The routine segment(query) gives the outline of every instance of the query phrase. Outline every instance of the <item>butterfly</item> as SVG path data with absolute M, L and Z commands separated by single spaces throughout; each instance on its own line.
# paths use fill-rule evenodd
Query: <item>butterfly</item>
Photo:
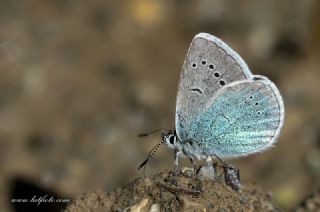
M 194 159 L 210 161 L 210 157 L 215 157 L 222 161 L 226 158 L 234 158 L 264 151 L 272 146 L 278 139 L 284 120 L 284 104 L 279 91 L 275 84 L 266 77 L 261 75 L 253 75 L 242 58 L 224 42 L 215 36 L 205 33 L 199 33 L 193 38 L 182 68 L 178 87 L 175 118 L 175 130 L 162 130 L 162 141 L 152 149 L 147 158 L 139 167 L 143 167 L 162 143 L 166 144 L 169 148 L 174 150 L 175 158 L 175 167 L 178 167 L 178 161 L 180 157 L 188 157 L 194 164 Z

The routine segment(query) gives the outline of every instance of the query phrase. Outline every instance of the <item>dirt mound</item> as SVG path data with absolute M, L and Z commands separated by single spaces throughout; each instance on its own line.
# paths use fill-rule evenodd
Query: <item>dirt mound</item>
M 255 185 L 242 185 L 238 192 L 225 184 L 223 176 L 218 176 L 213 180 L 207 177 L 196 175 L 190 175 L 190 170 L 185 169 L 175 176 L 170 172 L 163 172 L 147 178 L 139 178 L 127 185 L 114 191 L 109 193 L 99 190 L 92 193 L 85 194 L 75 199 L 66 209 L 67 212 L 82 211 L 176 211 L 270 211 L 278 211 L 271 200 L 271 194 L 264 192 Z

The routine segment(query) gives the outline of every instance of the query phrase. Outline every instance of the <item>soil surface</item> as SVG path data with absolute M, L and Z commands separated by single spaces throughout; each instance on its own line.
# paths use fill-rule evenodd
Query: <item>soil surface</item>
M 109 193 L 100 190 L 90 193 L 84 194 L 76 198 L 66 209 L 67 212 L 84 211 L 217 211 L 221 212 L 234 211 L 281 211 L 273 204 L 271 193 L 262 191 L 257 185 L 244 185 L 237 191 L 226 185 L 222 174 L 216 176 L 215 179 L 211 179 L 207 176 L 198 174 L 189 174 L 193 171 L 189 169 L 183 169 L 177 176 L 170 172 L 161 172 L 151 177 L 139 178 L 125 186 Z
M 320 211 L 320 190 L 317 191 L 317 192 L 312 195 L 311 195 L 304 200 L 297 209 L 296 212 L 303 212 L 307 211 L 312 212 Z

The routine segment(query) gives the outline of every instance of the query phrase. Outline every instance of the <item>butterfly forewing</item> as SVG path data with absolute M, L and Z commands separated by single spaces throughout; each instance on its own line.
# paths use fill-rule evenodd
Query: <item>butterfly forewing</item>
M 196 35 L 191 44 L 184 63 L 180 77 L 177 96 L 176 109 L 176 128 L 179 139 L 185 141 L 190 139 L 190 132 L 191 120 L 193 119 L 206 110 L 210 101 L 218 90 L 233 82 L 242 80 L 251 79 L 252 75 L 246 64 L 238 54 L 232 50 L 229 46 L 219 39 L 211 35 L 205 33 L 201 33 Z

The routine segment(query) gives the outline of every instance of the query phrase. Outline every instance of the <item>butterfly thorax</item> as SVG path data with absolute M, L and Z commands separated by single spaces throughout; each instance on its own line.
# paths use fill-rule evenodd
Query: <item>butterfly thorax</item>
M 199 160 L 204 159 L 209 155 L 204 154 L 201 150 L 201 148 L 197 147 L 194 142 L 193 142 L 189 140 L 185 141 L 180 139 L 177 134 L 176 131 L 177 130 L 163 130 L 162 133 L 162 141 L 171 149 L 177 152 L 183 153 L 179 155 L 187 157 L 193 157 L 198 159 Z

